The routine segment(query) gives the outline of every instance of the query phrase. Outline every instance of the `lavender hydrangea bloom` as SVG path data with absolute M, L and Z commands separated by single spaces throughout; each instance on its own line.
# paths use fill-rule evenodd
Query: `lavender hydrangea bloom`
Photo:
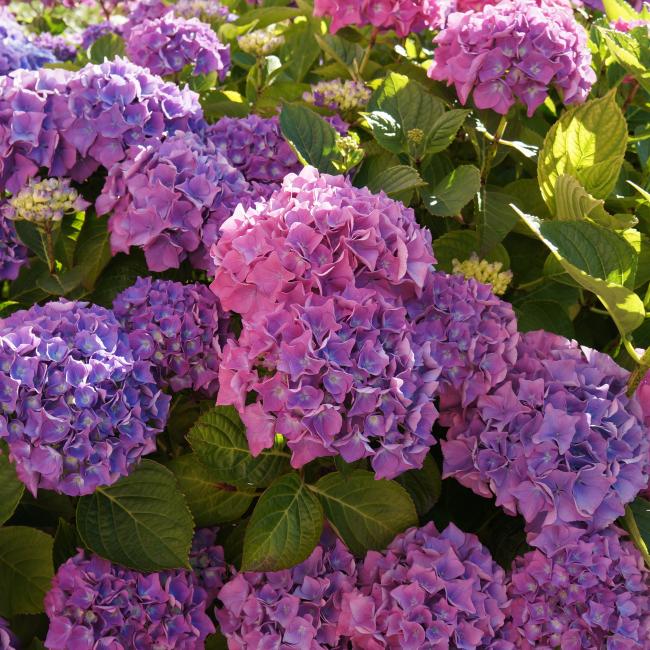
M 637 401 L 626 396 L 628 373 L 605 354 L 584 348 L 562 337 L 543 332 L 521 334 L 517 350 L 518 357 L 503 383 L 478 400 L 476 408 L 456 417 L 443 444 L 445 476 L 453 476 L 479 494 L 488 497 L 493 495 L 509 514 L 522 513 L 531 536 L 531 543 L 537 544 L 534 537 L 550 525 L 592 530 L 603 529 L 624 513 L 624 505 L 632 500 L 648 481 L 648 458 L 650 442 L 642 422 L 642 411 Z
M 57 60 L 63 62 L 72 61 L 76 58 L 77 52 L 77 45 L 68 40 L 61 35 L 54 35 L 48 32 L 44 32 L 34 37 L 33 42 L 37 47 L 42 48 L 51 52 Z
M 374 650 L 385 648 L 408 650 L 431 650 L 441 648 L 497 648 L 491 644 L 505 620 L 504 609 L 507 604 L 505 573 L 494 561 L 475 535 L 465 533 L 451 524 L 440 534 L 432 522 L 421 528 L 412 528 L 397 536 L 384 553 L 369 551 L 359 570 L 358 588 L 343 595 L 338 632 L 350 638 L 353 647 Z
M 180 71 L 188 65 L 192 67 L 194 75 L 217 73 L 222 82 L 230 68 L 230 46 L 222 44 L 210 25 L 193 18 L 186 19 L 176 17 L 172 14 L 166 14 L 159 19 L 146 20 L 130 29 L 126 43 L 126 53 L 133 62 L 144 67 L 161 76 L 171 75 Z
M 189 558 L 193 573 L 194 580 L 207 594 L 206 602 L 210 604 L 214 601 L 225 582 L 228 574 L 228 567 L 225 561 L 224 548 L 216 543 L 218 528 L 204 528 L 196 531 L 193 539 Z
M 126 160 L 112 167 L 96 204 L 97 212 L 101 215 L 110 212 L 109 227 L 113 252 L 127 252 L 131 246 L 143 247 L 149 268 L 154 272 L 176 267 L 188 257 L 196 268 L 207 269 L 211 266 L 208 251 L 217 238 L 220 226 L 230 215 L 240 201 L 249 202 L 249 186 L 242 174 L 217 152 L 211 143 L 192 133 L 180 131 L 163 141 L 155 141 L 148 145 L 131 148 Z
M 122 326 L 128 333 L 129 344 L 136 358 L 151 361 L 154 365 L 157 384 L 164 387 L 169 385 L 174 392 L 189 388 L 214 397 L 218 388 L 218 371 L 222 348 L 228 336 L 228 320 L 225 313 L 221 310 L 217 299 L 207 286 L 197 283 L 185 285 L 177 282 L 147 278 L 138 278 L 135 284 L 118 295 L 113 302 L 113 312 Z
M 13 222 L 5 217 L 4 210 L 4 206 L 0 202 L 0 281 L 5 280 L 14 280 L 17 278 L 21 268 L 28 261 L 28 250 L 22 244 L 18 238 Z
M 17 650 L 18 642 L 16 638 L 10 630 L 8 622 L 0 616 L 0 650 Z
M 504 647 L 520 650 L 546 649 L 579 650 L 586 648 L 606 648 L 610 650 L 643 650 L 650 647 L 650 576 L 638 551 L 630 542 L 622 540 L 620 530 L 612 528 L 600 533 L 596 533 L 565 545 L 548 556 L 536 549 L 516 559 L 508 583 L 508 595 L 511 601 L 507 611 L 508 619 L 501 636 L 512 644 Z
M 84 181 L 100 166 L 109 167 L 123 159 L 129 146 L 160 140 L 166 133 L 203 128 L 203 118 L 197 94 L 186 89 L 182 90 L 123 59 L 118 58 L 99 65 L 90 64 L 75 73 L 59 69 L 42 69 L 33 72 L 19 71 L 0 78 L 0 190 L 19 191 L 30 177 L 35 176 L 40 168 L 46 168 L 50 176 L 69 177 L 77 181 Z
M 353 557 L 341 542 L 327 534 L 307 560 L 289 570 L 265 573 L 237 573 L 220 590 L 218 597 L 222 604 L 215 612 L 221 631 L 228 639 L 229 648 L 265 648 L 336 649 L 346 647 L 339 643 L 337 624 L 342 598 L 353 589 L 356 579 L 356 565 Z
M 45 610 L 51 622 L 44 647 L 54 650 L 86 650 L 90 648 L 122 648 L 168 650 L 197 650 L 204 647 L 205 638 L 216 630 L 206 611 L 212 598 L 201 585 L 208 570 L 221 571 L 222 552 L 215 548 L 199 548 L 203 541 L 212 544 L 214 539 L 199 532 L 193 546 L 192 562 L 216 562 L 214 567 L 200 566 L 198 574 L 183 570 L 175 570 L 145 574 L 113 564 L 95 555 L 85 555 L 82 551 L 59 567 L 51 589 L 45 597 Z
M 119 36 L 123 35 L 124 26 L 123 25 L 110 20 L 106 20 L 100 23 L 88 25 L 81 34 L 81 48 L 86 51 L 96 41 L 105 35 L 112 34 Z
M 302 167 L 293 151 L 282 135 L 277 117 L 265 118 L 252 114 L 244 118 L 224 117 L 207 129 L 206 136 L 226 159 L 244 175 L 257 198 L 267 198 L 280 187 L 281 182 L 287 174 L 299 172 Z
M 538 5 L 535 0 L 505 0 L 494 6 L 488 4 L 481 11 L 451 14 L 444 29 L 434 39 L 436 45 L 433 64 L 427 72 L 431 78 L 455 85 L 460 102 L 465 105 L 471 93 L 476 106 L 481 109 L 490 109 L 505 115 L 518 98 L 526 107 L 528 116 L 532 116 L 539 105 L 543 103 L 552 86 L 559 91 L 565 104 L 584 102 L 596 77 L 591 67 L 591 57 L 584 28 L 577 23 L 572 13 L 564 7 L 545 3 Z
M 37 69 L 46 63 L 52 63 L 56 61 L 55 55 L 48 49 L 32 42 L 27 36 L 10 11 L 0 7 L 0 75 L 5 75 L 17 69 Z
M 226 344 L 220 370 L 218 403 L 235 405 L 247 427 L 249 445 L 254 456 L 272 445 L 276 432 L 284 435 L 292 452 L 292 464 L 298 468 L 316 457 L 340 454 L 348 463 L 369 456 L 378 478 L 391 477 L 420 465 L 434 440 L 430 432 L 437 414 L 432 402 L 437 372 L 426 367 L 423 347 L 416 342 L 413 330 L 418 317 L 417 303 L 434 263 L 429 232 L 417 226 L 413 212 L 394 200 L 353 187 L 345 177 L 322 175 L 308 166 L 298 175 L 287 175 L 280 191 L 247 212 L 241 206 L 222 228 L 221 236 L 213 250 L 216 268 L 212 289 L 225 309 L 241 314 L 243 330 L 238 340 Z M 255 402 L 246 399 L 251 391 L 257 395 Z
M 6 440 L 19 477 L 34 495 L 39 487 L 74 496 L 92 493 L 98 486 L 114 483 L 120 476 L 125 476 L 140 457 L 155 450 L 155 438 L 165 425 L 170 400 L 154 383 L 149 362 L 134 360 L 127 338 L 111 312 L 101 307 L 62 300 L 15 313 L 0 322 L 0 436 Z
M 515 314 L 510 304 L 499 299 L 493 293 L 491 287 L 459 275 L 451 275 L 441 272 L 434 272 L 425 286 L 419 307 L 423 316 L 415 331 L 416 341 L 422 346 L 427 367 L 440 370 L 438 392 L 440 403 L 440 422 L 446 426 L 450 425 L 454 414 L 465 409 L 504 380 L 507 370 L 516 360 L 516 346 L 518 338 Z

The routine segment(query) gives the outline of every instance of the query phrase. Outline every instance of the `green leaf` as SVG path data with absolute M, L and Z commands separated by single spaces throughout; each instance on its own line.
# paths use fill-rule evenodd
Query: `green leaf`
M 121 37 L 114 33 L 110 33 L 101 37 L 94 42 L 89 49 L 88 55 L 91 63 L 100 64 L 107 60 L 111 60 L 124 55 L 125 46 L 124 41 Z
M 379 144 L 386 149 L 394 153 L 399 153 L 403 152 L 405 139 L 401 126 L 394 117 L 387 113 L 382 111 L 374 111 L 367 113 L 362 113 L 367 125 L 371 130 L 373 135 Z
M 46 235 L 43 230 L 34 223 L 22 220 L 14 221 L 15 228 L 21 242 L 34 254 L 43 262 L 48 263 L 49 259 L 47 240 Z M 60 229 L 60 224 L 55 224 L 53 233 L 51 234 L 53 243 Z
M 639 14 L 634 10 L 632 6 L 623 0 L 603 0 L 603 4 L 607 18 L 611 22 L 615 22 L 619 19 L 633 21 L 639 19 Z
M 139 251 L 135 251 L 129 255 L 119 254 L 111 260 L 105 270 L 98 279 L 91 297 L 93 303 L 110 308 L 116 295 L 120 292 L 134 284 L 138 276 L 147 276 L 149 272 L 143 254 Z
M 52 553 L 53 541 L 52 537 L 34 528 L 17 526 L 0 528 L 0 600 L 0 615 L 8 618 L 20 614 L 36 614 L 43 611 L 43 599 L 50 588 L 53 575 Z
M 201 96 L 201 103 L 206 119 L 213 122 L 224 116 L 243 118 L 249 114 L 249 106 L 243 97 L 237 91 L 221 90 L 216 89 Z
M 646 30 L 635 29 L 630 33 L 624 33 L 617 30 L 604 28 L 599 26 L 598 33 L 602 36 L 608 51 L 625 70 L 630 73 L 646 92 L 650 92 L 650 38 Z M 635 12 L 633 20 L 639 20 L 641 16 Z
M 437 464 L 430 454 L 425 457 L 425 460 L 422 469 L 407 471 L 396 478 L 396 481 L 407 490 L 415 506 L 419 516 L 423 516 L 431 510 L 438 500 L 440 496 L 442 488 L 441 475 Z
M 556 214 L 555 188 L 558 177 L 564 174 L 573 175 L 590 195 L 597 199 L 606 198 L 614 188 L 624 159 L 627 141 L 627 124 L 615 98 L 616 88 L 603 97 L 573 108 L 564 113 L 548 132 L 539 156 L 538 169 L 538 178 L 542 194 L 552 213 Z
M 329 522 L 355 555 L 362 556 L 368 549 L 384 549 L 397 534 L 412 526 L 417 525 L 417 514 L 414 504 L 406 490 L 395 481 L 376 480 L 373 473 L 361 469 L 346 475 L 336 472 L 324 476 L 314 485 L 309 487 L 319 496 Z
M 639 496 L 629 506 L 633 514 L 641 537 L 647 547 L 650 548 L 650 501 L 644 498 Z
M 196 454 L 186 454 L 171 461 L 167 466 L 177 478 L 181 490 L 184 494 L 197 526 L 204 527 L 236 520 L 243 516 L 250 506 L 257 493 L 253 490 L 246 490 L 217 481 L 210 470 L 200 463 Z
M 479 243 L 477 253 L 482 258 L 504 240 L 517 223 L 518 219 L 517 213 L 511 208 L 512 197 L 500 191 L 493 191 L 489 190 L 482 194 L 483 203 L 477 226 L 478 239 Z
M 290 473 L 279 478 L 266 490 L 257 503 L 245 532 L 242 566 L 243 571 L 274 571 L 289 568 L 307 559 L 320 539 L 323 525 L 323 511 L 318 499 L 310 490 L 297 473 Z
M 629 228 L 621 233 L 625 239 L 634 249 L 637 255 L 638 263 L 635 276 L 634 288 L 637 289 L 650 281 L 650 237 L 634 229 Z
M 561 303 L 551 300 L 540 300 L 532 299 L 521 302 L 515 306 L 515 310 L 517 317 L 518 330 L 522 332 L 534 331 L 541 329 L 570 338 L 575 338 L 575 332 L 573 324 L 569 316 Z
M 255 22 L 255 29 L 261 29 L 275 23 L 285 21 L 304 14 L 304 12 L 299 9 L 288 7 L 264 7 L 245 12 L 233 23 L 236 25 L 249 25 Z
M 74 255 L 80 233 L 84 224 L 85 218 L 85 212 L 77 212 L 77 213 L 65 215 L 61 223 L 61 231 L 55 246 L 56 256 L 58 260 L 62 261 L 67 268 L 71 270 L 74 265 Z
M 86 289 L 92 290 L 101 273 L 111 260 L 110 236 L 107 227 L 109 219 L 99 218 L 93 213 L 89 213 L 79 237 L 77 248 L 77 265 L 83 272 L 83 283 Z
M 368 187 L 372 192 L 378 192 L 382 190 L 389 196 L 394 196 L 407 191 L 425 185 L 417 171 L 412 167 L 405 165 L 397 165 L 384 170 L 369 180 Z
M 472 253 L 478 253 L 479 247 L 478 234 L 472 230 L 457 230 L 446 233 L 434 241 L 434 250 L 438 269 L 448 272 L 452 272 L 454 258 L 460 261 L 469 259 Z M 497 244 L 483 258 L 490 262 L 501 262 L 505 271 L 511 266 L 508 254 L 503 245 Z
M 9 459 L 7 454 L 3 448 L 0 452 L 0 525 L 4 524 L 13 514 L 24 493 L 24 485 L 17 477 L 15 468 Z
M 474 165 L 461 165 L 455 169 L 439 183 L 433 187 L 421 191 L 425 205 L 430 213 L 436 216 L 457 216 L 461 210 L 473 197 L 480 188 L 480 172 Z
M 434 123 L 428 136 L 426 147 L 427 153 L 438 153 L 448 148 L 455 138 L 458 131 L 471 111 L 459 109 L 453 109 L 442 114 Z
M 315 35 L 316 40 L 325 53 L 333 58 L 350 71 L 357 69 L 363 58 L 364 52 L 363 48 L 358 44 L 334 35 L 327 34 L 323 36 Z
M 555 189 L 556 216 L 559 220 L 568 221 L 579 221 L 587 218 L 603 226 L 610 228 L 620 228 L 622 224 L 618 222 L 616 218 L 608 214 L 604 207 L 604 201 L 595 199 L 582 187 L 577 179 L 567 174 L 562 174 L 557 179 Z
M 218 406 L 201 416 L 189 432 L 187 439 L 200 461 L 209 469 L 214 480 L 242 487 L 265 487 L 271 484 L 277 477 L 290 471 L 289 454 L 276 445 L 272 449 L 266 450 L 256 457 L 252 456 L 249 449 L 244 426 L 236 410 L 228 406 Z
M 53 552 L 53 557 L 54 565 L 56 569 L 70 558 L 76 554 L 78 548 L 83 547 L 76 528 L 60 517 L 59 519 L 54 539 Z
M 283 135 L 293 147 L 305 164 L 312 165 L 322 172 L 336 174 L 336 169 L 332 161 L 336 156 L 336 132 L 329 124 L 313 111 L 303 106 L 287 104 L 283 107 L 280 117 L 280 124 Z
M 84 276 L 82 268 L 78 266 L 67 271 L 53 275 L 45 273 L 37 279 L 37 286 L 44 291 L 52 295 L 59 296 L 63 296 L 71 292 L 82 284 Z
M 80 498 L 77 507 L 77 527 L 83 543 L 95 553 L 114 562 L 145 572 L 184 567 L 189 567 L 188 556 L 193 534 L 193 521 L 189 510 L 173 474 L 163 466 L 150 460 L 143 460 L 130 475 L 110 486 L 100 487 L 92 494 Z

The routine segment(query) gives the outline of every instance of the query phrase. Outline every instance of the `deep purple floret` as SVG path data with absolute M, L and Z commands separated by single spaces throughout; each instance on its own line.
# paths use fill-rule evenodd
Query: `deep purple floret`
M 21 268 L 28 261 L 28 250 L 22 244 L 18 238 L 13 222 L 6 217 L 2 208 L 2 203 L 0 203 L 0 281 L 5 280 L 13 280 L 17 278 Z
M 136 358 L 150 361 L 154 366 L 154 373 L 158 385 L 165 387 L 169 385 L 174 392 L 189 389 L 201 392 L 209 396 L 215 396 L 218 389 L 218 372 L 222 349 L 228 337 L 229 321 L 226 314 L 221 310 L 217 299 L 207 286 L 199 283 L 183 284 L 167 280 L 153 280 L 149 278 L 138 278 L 135 284 L 122 292 L 114 300 L 113 311 L 120 324 L 128 333 L 129 344 Z
M 61 35 L 54 35 L 49 32 L 44 32 L 39 34 L 33 39 L 33 43 L 39 47 L 51 51 L 58 61 L 65 62 L 75 60 L 77 53 L 77 45 Z
M 336 630 L 342 600 L 354 587 L 356 580 L 356 566 L 353 556 L 339 540 L 328 534 L 306 561 L 289 570 L 264 573 L 236 573 L 223 587 L 217 596 L 221 604 L 215 612 L 220 631 L 227 637 L 230 649 L 253 649 L 292 648 L 310 650 L 340 649 L 346 646 Z
M 118 36 L 123 36 L 123 25 L 113 21 L 105 20 L 105 21 L 87 26 L 81 34 L 81 48 L 86 51 L 96 41 L 109 34 L 114 34 Z
M 165 427 L 170 399 L 155 385 L 150 362 L 135 360 L 127 337 L 111 312 L 101 307 L 62 299 L 15 313 L 0 322 L 0 436 L 6 440 L 19 477 L 33 494 L 43 488 L 74 496 L 92 493 L 99 485 L 108 485 L 126 475 L 142 456 L 155 450 L 155 436 Z
M 222 235 L 213 250 L 216 270 L 212 288 L 224 308 L 242 315 L 242 334 L 226 344 L 220 371 L 219 404 L 233 404 L 242 415 L 253 455 L 273 445 L 277 432 L 286 438 L 296 468 L 317 457 L 340 454 L 348 463 L 368 456 L 378 477 L 393 477 L 406 470 L 421 466 L 428 449 L 435 443 L 430 431 L 437 415 L 433 402 L 438 370 L 427 367 L 424 346 L 415 339 L 421 295 L 432 272 L 434 260 L 429 232 L 417 225 L 413 211 L 384 195 L 353 187 L 345 177 L 322 175 L 309 166 L 298 175 L 287 175 L 280 191 L 246 212 L 241 206 L 222 228 Z
M 17 650 L 18 646 L 18 640 L 9 628 L 9 624 L 4 618 L 0 617 L 0 650 Z
M 412 528 L 396 537 L 385 552 L 369 551 L 359 570 L 358 588 L 344 595 L 339 622 L 339 633 L 351 639 L 352 647 L 370 650 L 436 650 L 444 648 L 461 648 L 465 650 L 497 647 L 492 644 L 505 619 L 504 612 L 507 602 L 504 571 L 494 561 L 475 535 L 465 533 L 451 524 L 440 534 L 432 522 L 421 528 Z
M 177 267 L 188 257 L 196 268 L 207 269 L 211 267 L 208 252 L 217 239 L 220 227 L 241 201 L 248 205 L 251 201 L 249 185 L 240 172 L 218 153 L 210 142 L 190 132 L 178 132 L 163 141 L 156 140 L 146 145 L 131 147 L 125 160 L 112 167 L 96 205 L 98 215 L 110 213 L 109 228 L 113 252 L 128 252 L 132 245 L 144 249 L 149 269 L 155 272 Z
M 453 476 L 482 496 L 496 496 L 496 502 L 511 514 L 520 513 L 526 521 L 532 544 L 539 545 L 536 536 L 554 524 L 586 530 L 602 530 L 624 513 L 624 508 L 648 482 L 650 443 L 637 399 L 626 397 L 628 374 L 608 356 L 556 335 L 539 331 L 522 334 L 517 347 L 518 358 L 501 384 L 479 399 L 476 407 L 456 416 L 443 443 L 444 476 Z

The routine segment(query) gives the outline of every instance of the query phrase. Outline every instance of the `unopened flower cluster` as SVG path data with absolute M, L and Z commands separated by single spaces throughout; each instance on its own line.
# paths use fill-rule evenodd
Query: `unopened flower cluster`
M 475 535 L 464 533 L 451 524 L 440 534 L 432 522 L 421 528 L 412 528 L 397 536 L 385 552 L 369 551 L 359 569 L 359 588 L 344 595 L 339 622 L 340 633 L 351 639 L 353 647 L 374 649 L 389 648 L 415 650 L 422 648 L 469 648 L 490 647 L 496 632 L 504 623 L 504 611 L 508 599 L 504 583 L 505 575 Z
M 307 102 L 319 107 L 324 107 L 333 110 L 344 112 L 362 110 L 367 104 L 371 95 L 370 89 L 361 82 L 350 80 L 344 80 L 335 79 L 333 80 L 321 81 L 313 85 L 310 91 L 304 94 L 303 99 Z
M 202 114 L 197 95 L 187 89 L 181 90 L 176 86 L 125 60 L 117 58 L 99 65 L 90 64 L 75 72 L 58 69 L 41 69 L 37 71 L 19 71 L 11 76 L 0 76 L 0 189 L 16 193 L 42 168 L 46 168 L 50 176 L 71 178 L 82 182 L 101 166 L 108 168 L 124 158 L 129 146 L 159 140 L 166 133 L 199 128 L 202 123 Z
M 191 66 L 194 75 L 206 75 L 216 71 L 220 80 L 224 79 L 230 67 L 230 46 L 222 44 L 209 24 L 202 22 L 195 18 L 180 18 L 168 13 L 160 18 L 147 20 L 130 28 L 126 44 L 126 53 L 134 63 L 149 69 L 152 73 L 163 76 L 172 75 L 181 71 L 187 66 Z
M 624 513 L 624 508 L 648 482 L 650 441 L 642 421 L 642 411 L 637 401 L 626 396 L 628 374 L 607 355 L 578 346 L 565 338 L 540 331 L 520 335 L 516 360 L 502 383 L 487 395 L 479 398 L 476 409 L 456 418 L 443 443 L 444 472 L 485 497 L 496 496 L 496 502 L 511 514 L 522 513 L 532 536 L 528 539 L 536 545 L 544 544 L 552 525 L 589 530 L 602 530 Z
M 7 219 L 4 213 L 7 208 L 6 202 L 0 205 L 0 280 L 14 280 L 17 278 L 21 268 L 27 263 L 28 257 L 28 249 L 19 241 L 14 225 L 11 220 Z
M 381 2 L 374 0 L 315 0 L 314 7 L 314 15 L 318 17 L 326 16 L 332 18 L 330 28 L 333 33 L 347 26 L 361 26 L 370 25 L 377 29 L 386 30 L 394 30 L 399 37 L 404 37 L 413 32 L 421 31 L 426 26 L 426 21 L 422 6 L 422 2 L 418 0 L 385 0 Z
M 217 152 L 210 142 L 190 132 L 178 132 L 162 141 L 154 140 L 148 145 L 130 148 L 128 157 L 119 164 L 112 167 L 96 204 L 98 215 L 110 213 L 109 224 L 113 252 L 128 252 L 132 245 L 144 249 L 149 269 L 156 272 L 178 267 L 188 256 L 195 267 L 207 270 L 210 266 L 208 251 L 217 238 L 219 228 L 239 202 L 246 200 L 248 185 L 242 174 Z
M 354 588 L 356 581 L 356 566 L 354 558 L 342 543 L 328 535 L 305 561 L 291 569 L 269 573 L 237 573 L 225 584 L 217 596 L 222 605 L 215 612 L 221 632 L 228 638 L 230 648 L 294 647 L 299 648 L 340 648 L 337 625 L 342 599 Z
M 281 33 L 277 33 L 277 28 L 272 25 L 266 28 L 255 30 L 242 35 L 237 38 L 238 45 L 242 51 L 255 56 L 267 56 L 284 45 L 285 39 Z
M 149 362 L 134 360 L 127 338 L 111 312 L 101 307 L 63 300 L 12 314 L 0 322 L 0 437 L 8 442 L 11 460 L 15 463 L 18 476 L 34 495 L 40 487 L 75 496 L 92 493 L 98 486 L 114 483 L 120 476 L 125 476 L 141 456 L 155 450 L 155 437 L 163 429 L 168 415 L 169 398 L 155 385 Z
M 69 179 L 47 178 L 41 181 L 30 179 L 25 187 L 9 199 L 3 211 L 5 217 L 14 221 L 23 220 L 38 224 L 44 224 L 61 221 L 65 215 L 85 210 L 89 204 L 81 198 L 77 190 L 71 187 Z
M 419 227 L 411 210 L 385 196 L 354 188 L 346 178 L 318 174 L 312 167 L 288 176 L 279 191 L 247 212 L 240 207 L 225 224 L 213 253 L 216 269 L 212 287 L 224 308 L 242 315 L 242 332 L 238 340 L 227 341 L 221 365 L 218 404 L 233 404 L 242 416 L 253 455 L 272 445 L 277 432 L 285 436 L 296 468 L 318 457 L 340 454 L 348 463 L 368 456 L 378 477 L 393 477 L 411 468 L 420 467 L 428 448 L 435 442 L 430 432 L 437 415 L 433 403 L 437 372 L 426 367 L 422 345 L 415 341 L 413 329 L 421 310 L 418 300 L 434 263 L 429 232 Z M 247 399 L 251 391 L 258 396 L 253 404 Z
M 173 393 L 188 388 L 210 396 L 215 395 L 218 387 L 218 370 L 222 347 L 227 337 L 228 321 L 213 293 L 201 283 L 183 284 L 167 280 L 154 280 L 148 278 L 138 278 L 135 284 L 117 295 L 113 303 L 113 312 L 122 326 L 128 333 L 129 344 L 136 358 L 150 361 L 155 367 L 154 374 L 158 384 L 163 387 L 170 386 Z
M 502 271 L 503 266 L 503 262 L 489 262 L 484 259 L 480 259 L 476 253 L 472 253 L 469 259 L 461 262 L 457 259 L 452 259 L 452 270 L 454 274 L 461 274 L 467 278 L 473 278 L 482 283 L 491 285 L 494 295 L 503 295 L 507 290 L 513 276 L 512 271 Z
M 511 600 L 508 610 L 509 619 L 500 636 L 512 644 L 505 647 L 514 649 L 555 648 L 569 649 L 598 648 L 640 650 L 650 647 L 650 575 L 644 566 L 642 557 L 631 542 L 622 540 L 616 527 L 568 543 L 553 553 L 548 555 L 536 550 L 516 559 L 508 583 L 508 596 Z
M 596 76 L 591 67 L 591 57 L 584 28 L 577 23 L 572 13 L 565 8 L 545 3 L 538 4 L 533 0 L 505 0 L 494 6 L 488 4 L 481 11 L 450 14 L 446 26 L 436 37 L 433 63 L 428 72 L 430 77 L 455 86 L 460 102 L 466 104 L 470 96 L 478 109 L 490 109 L 505 115 L 517 100 L 525 105 L 529 117 L 545 101 L 551 87 L 557 88 L 565 104 L 585 102 Z

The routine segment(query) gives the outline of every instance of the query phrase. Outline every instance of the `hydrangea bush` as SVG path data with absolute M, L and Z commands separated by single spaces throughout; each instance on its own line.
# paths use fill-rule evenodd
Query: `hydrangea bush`
M 0 649 L 134 650 L 335 650 L 533 650 L 650 649 L 650 136 L 650 11 L 638 0 L 223 0 L 0 0 Z

